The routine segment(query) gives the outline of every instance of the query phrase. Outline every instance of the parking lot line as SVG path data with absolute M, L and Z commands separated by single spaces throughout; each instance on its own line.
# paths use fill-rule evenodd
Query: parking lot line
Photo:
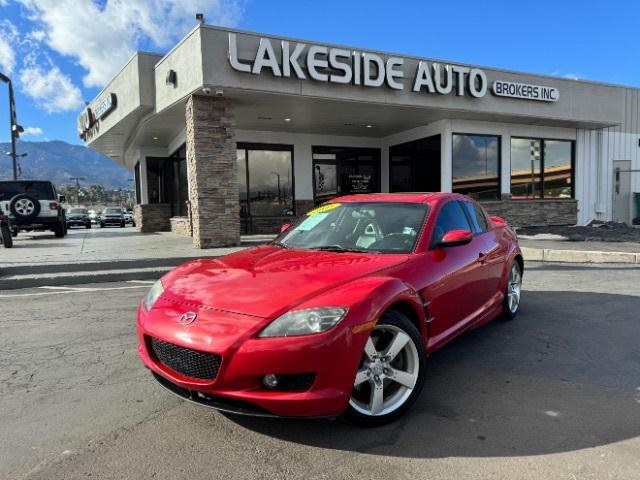
M 91 293 L 107 291 L 122 290 L 133 289 L 148 288 L 148 283 L 143 285 L 134 285 L 115 287 L 66 287 L 48 286 L 38 287 L 38 289 L 53 290 L 56 291 L 38 292 L 33 292 L 17 294 L 12 294 L 0 295 L 0 299 L 5 298 L 40 296 L 54 295 L 58 294 L 87 293 Z

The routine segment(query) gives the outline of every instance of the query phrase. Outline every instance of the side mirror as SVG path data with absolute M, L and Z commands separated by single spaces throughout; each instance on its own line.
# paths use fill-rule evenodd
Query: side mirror
M 491 219 L 492 223 L 500 225 L 507 225 L 507 222 L 502 217 L 496 216 L 490 216 L 490 221 Z
M 471 231 L 467 230 L 453 230 L 446 233 L 441 240 L 438 245 L 441 247 L 452 247 L 464 245 L 469 243 L 473 240 L 473 235 Z
M 288 230 L 288 229 L 293 225 L 289 223 L 285 223 L 281 225 L 280 230 L 280 234 L 281 234 Z
M 59 194 L 58 197 L 59 204 L 60 203 L 66 203 L 66 195 Z

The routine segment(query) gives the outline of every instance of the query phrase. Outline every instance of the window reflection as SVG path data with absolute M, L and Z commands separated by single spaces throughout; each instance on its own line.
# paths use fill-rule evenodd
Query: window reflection
M 572 159 L 573 155 L 573 141 L 518 138 L 511 138 L 511 191 L 513 199 L 552 198 L 573 198 L 573 187 L 572 183 L 573 173 Z
M 568 141 L 554 141 L 548 140 L 544 142 L 544 198 L 573 198 L 572 173 L 572 167 L 573 143 Z
M 240 211 L 241 217 L 246 218 L 260 216 L 264 217 L 277 216 L 290 216 L 294 213 L 292 151 L 289 147 L 275 146 L 273 150 L 253 147 L 254 145 L 240 145 L 237 151 L 237 167 L 239 191 Z
M 465 194 L 480 200 L 487 200 L 499 198 L 500 194 L 499 173 L 500 144 L 498 136 L 454 134 L 453 139 L 452 165 L 453 187 L 453 192 Z
M 511 138 L 511 193 L 513 199 L 522 199 L 539 198 L 541 195 L 541 141 L 532 139 Z

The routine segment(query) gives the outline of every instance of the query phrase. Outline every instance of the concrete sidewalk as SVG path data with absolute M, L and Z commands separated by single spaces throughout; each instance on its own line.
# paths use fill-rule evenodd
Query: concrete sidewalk
M 57 239 L 50 233 L 22 233 L 16 238 L 12 249 L 0 249 L 0 290 L 49 286 L 69 285 L 96 282 L 155 279 L 174 267 L 194 258 L 214 258 L 269 241 L 274 237 L 269 235 L 243 236 L 239 247 L 200 250 L 193 247 L 191 239 L 167 232 L 142 234 L 132 228 L 94 229 L 89 230 L 71 230 L 65 239 Z
M 265 235 L 245 236 L 241 237 L 242 247 L 218 248 L 203 250 L 194 249 L 191 238 L 177 235 L 170 232 L 148 233 L 139 233 L 133 227 L 121 228 L 94 228 L 90 230 L 78 229 L 70 230 L 68 236 L 63 239 L 58 239 L 48 232 L 21 233 L 14 240 L 14 247 L 10 249 L 0 249 L 0 270 L 15 267 L 26 267 L 48 265 L 66 265 L 71 266 L 84 263 L 160 260 L 179 258 L 185 259 L 225 255 L 240 248 L 270 241 L 273 236 Z
M 640 244 L 631 242 L 607 242 L 585 241 L 574 241 L 564 240 L 555 236 L 536 236 L 536 238 L 526 237 L 519 238 L 519 243 L 526 261 L 560 262 L 575 263 L 613 263 L 640 264 Z

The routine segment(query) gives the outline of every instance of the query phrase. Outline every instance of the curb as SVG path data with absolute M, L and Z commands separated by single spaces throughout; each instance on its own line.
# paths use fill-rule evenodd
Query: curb
M 605 263 L 628 264 L 640 264 L 640 253 L 616 252 L 593 251 L 571 250 L 543 249 L 539 249 L 527 247 L 521 247 L 525 261 L 555 262 L 562 263 Z
M 166 266 L 164 267 L 158 267 L 127 269 L 102 270 L 90 272 L 68 272 L 53 274 L 36 274 L 14 275 L 0 278 L 0 291 L 5 290 L 11 290 L 40 287 L 45 286 L 65 286 L 70 285 L 115 282 L 133 280 L 156 280 L 168 271 L 174 268 L 173 266 Z

